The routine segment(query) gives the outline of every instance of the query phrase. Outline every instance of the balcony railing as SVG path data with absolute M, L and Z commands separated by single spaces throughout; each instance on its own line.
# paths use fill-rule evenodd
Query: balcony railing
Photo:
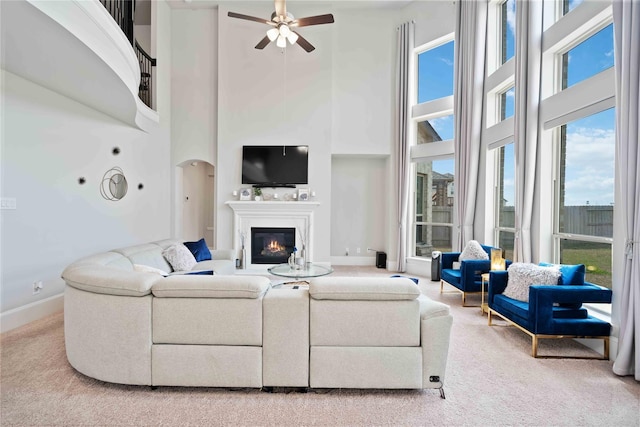
M 156 66 L 156 59 L 151 57 L 138 43 L 135 39 L 134 32 L 135 0 L 99 0 L 114 19 L 133 46 L 140 65 L 141 76 L 138 97 L 148 106 L 152 108 L 153 71 L 152 67 Z

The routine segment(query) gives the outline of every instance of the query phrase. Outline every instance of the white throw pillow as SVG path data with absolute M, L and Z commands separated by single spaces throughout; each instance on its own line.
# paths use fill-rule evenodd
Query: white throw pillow
M 188 271 L 193 269 L 197 262 L 194 256 L 184 244 L 176 244 L 163 250 L 162 254 L 172 267 L 174 271 Z
M 133 266 L 135 271 L 153 273 L 158 274 L 164 276 L 166 276 L 168 273 L 160 269 L 154 267 L 141 264 L 134 264 Z
M 529 287 L 532 285 L 557 285 L 559 279 L 561 274 L 558 266 L 545 267 L 533 264 L 525 263 L 512 263 L 508 269 L 508 279 L 507 286 L 503 293 L 505 296 L 525 302 L 529 302 Z
M 484 250 L 480 244 L 474 240 L 470 240 L 467 244 L 461 253 L 459 257 L 459 261 L 466 260 L 472 260 L 476 259 L 483 260 L 488 260 L 489 258 L 488 254 Z

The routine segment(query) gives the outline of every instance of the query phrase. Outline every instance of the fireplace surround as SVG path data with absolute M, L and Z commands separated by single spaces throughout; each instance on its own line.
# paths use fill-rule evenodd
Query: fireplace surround
M 243 248 L 242 242 L 244 241 L 244 247 L 247 258 L 246 265 L 248 269 L 264 270 L 281 262 L 274 262 L 270 264 L 255 261 L 251 232 L 251 228 L 291 228 L 295 229 L 294 238 L 294 246 L 300 250 L 304 247 L 306 260 L 313 261 L 314 238 L 314 211 L 321 203 L 313 201 L 300 202 L 284 201 L 227 201 L 226 203 L 234 212 L 233 228 L 234 232 L 234 248 L 239 258 Z M 284 258 L 282 262 L 287 262 Z

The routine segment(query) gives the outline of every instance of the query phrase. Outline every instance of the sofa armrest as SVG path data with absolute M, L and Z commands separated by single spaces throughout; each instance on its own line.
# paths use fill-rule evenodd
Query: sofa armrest
M 532 285 L 529 289 L 529 297 L 530 311 L 534 312 L 538 310 L 539 314 L 543 310 L 551 312 L 554 303 L 562 304 L 583 303 L 611 303 L 612 299 L 612 290 L 590 283 L 583 285 L 558 285 L 554 286 L 544 285 Z
M 453 265 L 453 263 L 458 261 L 461 252 L 443 252 L 441 255 L 441 269 L 452 269 Z
M 420 303 L 420 311 L 421 317 L 420 328 L 423 370 L 422 388 L 441 388 L 444 384 L 451 330 L 453 318 L 449 311 L 449 306 L 439 302 L 432 300 L 425 296 L 421 295 L 418 299 Z
M 506 288 L 508 280 L 508 273 L 505 269 L 505 271 L 491 271 L 490 276 L 488 288 L 488 302 L 490 308 L 492 305 L 494 296 L 503 293 Z
M 488 273 L 491 269 L 491 260 L 463 260 L 460 265 L 461 275 L 461 283 L 471 283 L 475 281 L 476 274 Z
M 210 248 L 211 257 L 212 255 L 212 260 L 229 260 L 235 262 L 235 255 L 233 250 L 231 249 L 219 249 L 211 250 Z
M 557 320 L 553 317 L 554 304 L 610 303 L 612 296 L 611 290 L 592 284 L 586 285 L 532 285 L 529 289 L 529 323 L 532 327 L 534 332 L 547 331 L 552 330 L 554 324 Z

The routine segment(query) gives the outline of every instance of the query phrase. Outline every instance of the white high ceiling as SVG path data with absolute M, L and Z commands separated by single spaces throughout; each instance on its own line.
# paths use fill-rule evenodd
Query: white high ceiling
M 342 0 L 338 1 L 314 0 L 288 0 L 287 4 L 293 5 L 298 4 L 304 4 L 318 6 L 325 6 L 333 10 L 360 8 L 387 9 L 398 9 L 402 8 L 416 0 Z M 256 4 L 261 6 L 267 3 L 273 3 L 273 0 L 229 1 L 207 0 L 167 0 L 170 7 L 176 9 L 183 9 L 216 8 L 221 4 L 225 4 L 231 6 L 235 3 L 241 3 L 244 5 Z M 444 1 L 442 0 L 430 0 L 433 1 Z M 425 0 L 417 0 L 418 1 L 427 1 Z

